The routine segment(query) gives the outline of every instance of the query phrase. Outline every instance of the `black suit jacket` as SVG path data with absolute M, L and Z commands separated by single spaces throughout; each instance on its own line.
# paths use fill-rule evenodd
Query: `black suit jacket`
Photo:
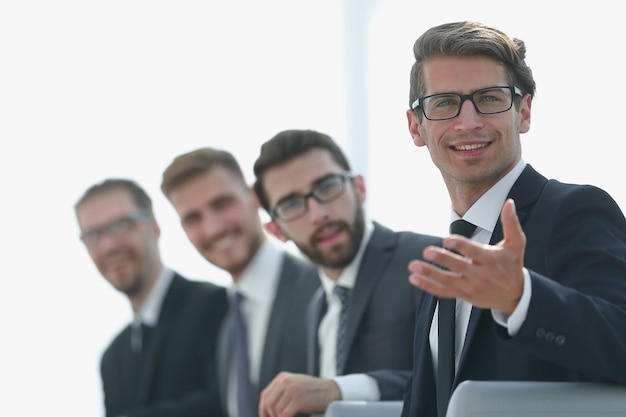
M 260 393 L 271 381 L 281 371 L 300 373 L 306 372 L 306 308 L 312 296 L 320 285 L 317 270 L 310 262 L 284 251 L 282 266 L 278 284 L 268 324 L 262 356 L 260 373 L 258 385 L 253 387 L 253 394 L 255 398 L 254 410 L 258 409 Z M 232 362 L 233 342 L 231 318 L 229 314 L 224 322 L 220 332 L 219 353 L 219 385 L 221 390 L 220 395 L 224 415 L 228 415 L 227 411 L 227 390 Z
M 375 222 L 374 231 L 363 255 L 352 292 L 345 337 L 345 347 L 346 357 L 344 367 L 339 374 L 367 373 L 377 380 L 382 400 L 401 400 L 412 368 L 413 348 L 413 331 L 415 324 L 419 290 L 408 282 L 408 264 L 411 260 L 422 257 L 422 250 L 429 245 L 441 245 L 441 238 L 408 232 L 395 232 Z M 319 375 L 319 350 L 318 329 L 320 321 L 326 309 L 325 292 L 320 288 L 310 303 L 308 334 L 309 342 L 309 374 Z
M 215 354 L 218 329 L 227 309 L 227 303 L 225 289 L 207 282 L 194 282 L 175 274 L 163 302 L 155 332 L 146 351 L 136 399 L 131 394 L 134 389 L 130 371 L 134 365 L 131 360 L 130 324 L 113 340 L 104 353 L 101 362 L 101 370 L 106 416 L 113 417 L 122 415 L 130 417 L 185 417 L 206 416 L 214 412 L 218 404 L 216 397 L 216 371 Z
M 505 329 L 495 323 L 490 310 L 473 308 L 454 386 L 465 380 L 566 381 L 609 381 L 626 385 L 626 222 L 620 209 L 609 195 L 596 187 L 566 184 L 544 178 L 528 165 L 512 188 L 509 195 L 516 203 L 517 213 L 527 239 L 524 263 L 530 274 L 532 293 L 526 319 L 517 335 L 510 337 Z M 424 292 L 418 313 L 415 335 L 415 363 L 412 382 L 407 389 L 402 417 L 437 416 L 434 377 L 428 334 L 436 303 L 435 297 Z M 498 243 L 503 237 L 502 227 L 498 220 L 490 244 Z

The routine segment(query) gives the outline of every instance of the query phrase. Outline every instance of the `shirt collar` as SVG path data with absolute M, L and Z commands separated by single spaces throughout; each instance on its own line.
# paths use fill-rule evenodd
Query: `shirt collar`
M 527 164 L 521 158 L 513 169 L 495 184 L 474 203 L 465 214 L 463 218 L 478 227 L 487 231 L 492 234 L 499 217 L 502 208 L 512 186 L 521 174 Z M 451 223 L 461 217 L 451 208 Z
M 136 315 L 140 317 L 142 322 L 151 326 L 156 326 L 157 324 L 163 301 L 171 283 L 174 274 L 172 270 L 167 268 L 162 268 L 162 269 L 156 281 L 152 290 Z
M 283 249 L 272 238 L 268 238 L 265 242 L 259 249 L 241 275 L 239 281 L 235 284 L 231 285 L 228 290 L 231 294 L 238 290 L 245 298 L 247 302 L 255 302 L 265 303 L 272 298 L 279 280 L 279 274 L 282 263 Z

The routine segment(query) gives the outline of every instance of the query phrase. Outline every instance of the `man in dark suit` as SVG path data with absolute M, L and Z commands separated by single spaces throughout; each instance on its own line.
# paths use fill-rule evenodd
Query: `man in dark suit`
M 240 167 L 231 153 L 211 148 L 201 148 L 176 157 L 164 171 L 161 188 L 179 215 L 182 226 L 189 239 L 203 257 L 232 276 L 233 285 L 228 289 L 232 307 L 221 331 L 218 351 L 219 365 L 220 397 L 224 413 L 233 417 L 256 415 L 260 391 L 281 371 L 304 372 L 306 368 L 305 324 L 307 304 L 319 285 L 315 269 L 309 262 L 288 252 L 278 241 L 269 239 L 263 229 L 256 197 L 246 182 Z M 238 336 L 247 338 L 247 355 L 238 356 Z M 237 333 L 240 302 L 246 330 Z M 239 364 L 245 367 L 246 377 L 236 377 Z M 238 398 L 241 393 L 249 393 L 246 399 Z
M 418 256 L 426 246 L 441 242 L 438 238 L 407 232 L 394 232 L 377 223 L 366 220 L 363 207 L 366 191 L 363 177 L 353 173 L 343 152 L 329 136 L 312 130 L 287 130 L 279 133 L 262 145 L 261 152 L 254 166 L 256 177 L 255 190 L 263 206 L 273 219 L 267 226 L 277 237 L 292 241 L 309 258 L 317 264 L 322 286 L 311 302 L 309 321 L 309 361 L 308 374 L 281 373 L 263 392 L 259 412 L 260 417 L 291 416 L 297 413 L 323 413 L 332 400 L 401 400 L 412 364 L 412 337 L 418 293 L 406 279 L 408 262 Z
M 192 282 L 163 266 L 158 245 L 160 230 L 153 213 L 151 200 L 144 190 L 132 181 L 124 179 L 108 179 L 89 188 L 76 204 L 75 210 L 81 233 L 81 238 L 97 268 L 114 288 L 127 296 L 136 319 L 117 335 L 104 352 L 101 362 L 101 372 L 106 416 L 187 417 L 208 415 L 215 410 L 212 406 L 211 391 L 216 389 L 215 365 L 216 337 L 222 319 L 227 309 L 225 289 L 206 282 Z
M 407 390 L 403 413 L 405 417 L 443 416 L 447 403 L 436 404 L 435 397 L 449 394 L 462 380 L 600 381 L 626 384 L 626 222 L 620 209 L 608 194 L 593 186 L 574 185 L 546 179 L 521 159 L 520 133 L 528 132 L 535 85 L 530 68 L 525 64 L 525 43 L 486 25 L 472 22 L 455 22 L 434 27 L 423 34 L 414 45 L 415 62 L 411 72 L 410 108 L 407 112 L 409 130 L 417 146 L 426 146 L 448 189 L 453 209 L 452 220 L 461 218 L 477 226 L 470 239 L 456 234 L 444 240 L 444 248 L 429 247 L 423 255 L 431 264 L 416 260 L 410 264 L 410 282 L 424 290 L 417 317 L 413 379 Z M 436 388 L 435 381 L 442 380 L 436 370 L 441 365 L 436 356 L 447 347 L 437 342 L 438 299 L 457 299 L 456 336 L 456 373 L 451 386 Z

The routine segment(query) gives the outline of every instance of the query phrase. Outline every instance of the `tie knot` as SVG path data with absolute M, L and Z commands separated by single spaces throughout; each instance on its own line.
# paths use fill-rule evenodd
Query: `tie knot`
M 344 286 L 336 285 L 333 291 L 337 297 L 338 297 L 342 304 L 343 305 L 345 305 L 349 298 L 350 290 L 350 289 Z
M 450 234 L 458 234 L 470 238 L 477 226 L 463 219 L 460 219 L 453 222 L 450 227 Z
M 246 301 L 245 296 L 241 293 L 237 291 L 232 294 L 232 297 L 228 297 L 230 306 L 231 309 L 238 312 L 241 312 Z

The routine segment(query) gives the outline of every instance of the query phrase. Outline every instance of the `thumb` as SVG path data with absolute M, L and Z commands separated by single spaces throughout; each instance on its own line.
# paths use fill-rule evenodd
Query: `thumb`
M 500 244 L 522 253 L 524 252 L 526 242 L 526 238 L 516 212 L 515 204 L 513 199 L 510 198 L 506 200 L 501 212 L 500 217 L 503 229 L 504 240 Z

